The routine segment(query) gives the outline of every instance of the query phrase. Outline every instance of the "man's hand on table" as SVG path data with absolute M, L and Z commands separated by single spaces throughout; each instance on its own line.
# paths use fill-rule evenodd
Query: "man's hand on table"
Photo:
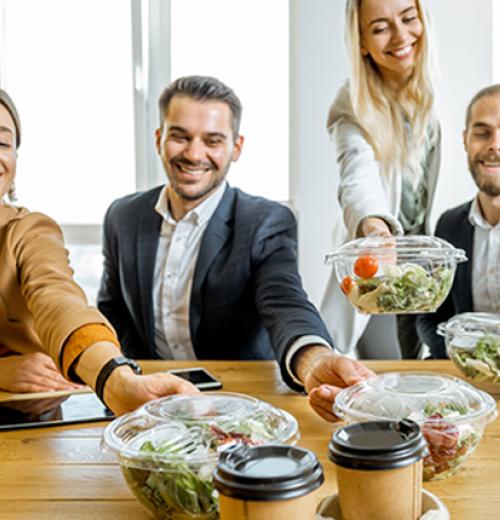
M 304 385 L 305 389 L 309 395 L 309 402 L 313 409 L 323 418 L 329 421 L 335 421 L 339 419 L 333 414 L 332 408 L 336 395 L 344 388 L 355 384 L 375 374 L 360 362 L 335 353 L 326 347 L 318 345 L 310 345 L 300 350 L 293 358 L 293 370 Z
M 190 394 L 200 393 L 196 387 L 187 381 L 171 374 L 163 373 L 156 373 L 148 375 L 137 375 L 127 365 L 114 370 L 107 381 L 104 387 L 104 400 L 107 405 L 117 416 L 134 410 L 139 406 L 151 400 L 170 395 L 179 393 Z
M 61 390 L 73 390 L 81 387 L 81 385 L 68 381 L 61 375 L 52 359 L 46 354 L 37 352 L 21 355 L 11 355 L 0 358 L 0 389 L 14 393 L 41 392 Z

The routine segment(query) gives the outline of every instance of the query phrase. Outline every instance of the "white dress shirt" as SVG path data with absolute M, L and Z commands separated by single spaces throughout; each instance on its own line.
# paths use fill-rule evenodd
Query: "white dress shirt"
M 153 290 L 155 341 L 156 352 L 163 359 L 191 360 L 196 359 L 191 338 L 189 322 L 189 314 L 191 291 L 195 268 L 203 234 L 210 219 L 222 199 L 227 182 L 223 182 L 206 200 L 190 211 L 177 223 L 169 211 L 166 186 L 161 190 L 155 209 L 163 218 L 155 264 Z M 291 370 L 291 363 L 294 354 L 307 345 L 318 344 L 331 348 L 330 344 L 318 336 L 311 335 L 297 338 L 288 350 L 285 363 L 288 372 L 296 383 L 301 384 Z
M 155 209 L 163 218 L 155 264 L 153 289 L 154 307 L 155 344 L 158 355 L 163 359 L 196 359 L 192 343 L 189 325 L 189 312 L 192 283 L 202 237 L 208 223 L 224 194 L 226 182 L 223 182 L 209 197 L 189 212 L 179 222 L 175 221 L 169 210 L 166 185 L 161 191 Z
M 490 225 L 483 216 L 477 198 L 473 202 L 469 214 L 469 221 L 475 228 L 473 244 L 472 273 L 472 288 L 473 310 L 477 312 L 487 312 L 500 313 L 500 270 L 499 266 L 500 250 L 500 223 L 494 226 Z

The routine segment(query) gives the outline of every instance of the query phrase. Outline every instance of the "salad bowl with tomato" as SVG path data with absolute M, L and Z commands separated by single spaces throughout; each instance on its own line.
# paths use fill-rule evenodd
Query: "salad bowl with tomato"
M 405 314 L 433 312 L 441 305 L 451 289 L 457 264 L 466 260 L 465 252 L 436 237 L 420 236 L 415 235 L 402 237 L 369 237 L 357 239 L 345 244 L 334 253 L 326 256 L 325 263 L 333 265 L 342 291 L 358 311 L 369 314 Z

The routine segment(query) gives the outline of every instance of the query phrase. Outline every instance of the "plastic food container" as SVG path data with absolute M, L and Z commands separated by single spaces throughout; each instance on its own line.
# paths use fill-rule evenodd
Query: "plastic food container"
M 481 439 L 485 426 L 496 418 L 497 413 L 495 400 L 488 394 L 455 377 L 427 372 L 398 372 L 379 375 L 347 388 L 339 393 L 335 401 L 333 410 L 336 415 L 349 422 L 357 422 L 379 420 L 396 420 L 411 419 L 419 424 L 428 445 L 429 453 L 424 459 L 424 480 L 430 480 L 446 478 L 454 474 L 474 450 Z
M 500 396 L 500 315 L 487 313 L 463 313 L 438 326 L 438 333 L 444 336 L 448 354 L 463 375 L 474 385 L 496 396 Z
M 188 519 L 209 520 L 219 518 L 217 493 L 214 488 L 212 474 L 217 464 L 218 455 L 228 447 L 239 444 L 252 446 L 266 444 L 295 444 L 299 437 L 297 420 L 286 412 L 246 395 L 218 392 L 193 396 L 179 395 L 164 398 L 149 402 L 134 412 L 117 418 L 105 429 L 103 439 L 104 447 L 115 452 L 128 485 L 139 500 L 156 518 L 178 520 Z
M 345 244 L 334 253 L 326 256 L 325 262 L 334 266 L 341 289 L 354 307 L 362 313 L 375 314 L 404 314 L 434 312 L 446 298 L 452 285 L 457 263 L 467 260 L 464 250 L 455 248 L 444 240 L 434 237 L 416 235 L 400 237 L 369 237 L 354 240 Z

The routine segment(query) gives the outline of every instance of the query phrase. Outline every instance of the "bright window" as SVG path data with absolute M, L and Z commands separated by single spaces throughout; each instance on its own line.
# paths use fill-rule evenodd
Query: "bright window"
M 231 168 L 228 178 L 232 185 L 241 187 L 245 191 L 277 200 L 287 200 L 289 196 L 289 162 L 288 158 L 289 120 L 289 0 L 171 0 L 171 78 L 193 74 L 216 76 L 233 89 L 242 101 L 243 109 L 241 132 L 246 139 L 241 157 Z
M 500 83 L 500 2 L 494 1 L 492 4 L 492 26 L 493 52 L 492 54 L 493 58 L 493 83 Z
M 135 170 L 130 2 L 122 0 L 0 0 L 4 18 L 0 44 L 1 84 L 12 96 L 18 107 L 23 127 L 23 142 L 20 149 L 16 184 L 19 203 L 31 209 L 45 212 L 62 224 L 101 224 L 106 209 L 113 199 L 135 190 Z

